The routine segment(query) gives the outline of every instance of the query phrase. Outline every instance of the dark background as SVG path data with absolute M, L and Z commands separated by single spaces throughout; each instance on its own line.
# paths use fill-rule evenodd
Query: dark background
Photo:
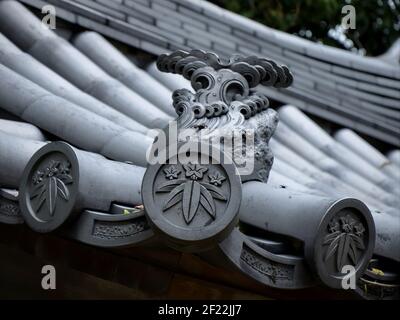
M 319 41 L 325 44 L 371 56 L 376 56 L 385 52 L 400 35 L 400 0 L 209 0 L 222 7 L 250 18 L 273 28 L 297 35 L 315 41 Z M 341 24 L 342 17 L 346 15 L 341 13 L 343 6 L 349 4 L 356 8 L 356 29 L 337 33 L 331 32 Z

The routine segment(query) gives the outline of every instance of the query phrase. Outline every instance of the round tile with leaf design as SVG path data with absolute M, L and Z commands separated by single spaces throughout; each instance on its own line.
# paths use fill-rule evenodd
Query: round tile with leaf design
M 350 284 L 351 271 L 354 270 L 355 274 L 355 279 L 358 279 L 365 271 L 372 256 L 375 244 L 375 228 L 372 216 L 369 210 L 364 203 L 356 199 L 349 198 L 333 204 L 325 215 L 320 224 L 314 246 L 314 261 L 316 270 L 319 277 L 326 285 L 335 288 L 343 288 L 343 281 Z
M 234 164 L 219 150 L 212 148 L 211 156 L 194 152 L 180 151 L 174 156 L 170 156 L 166 163 L 150 165 L 145 174 L 142 186 L 142 196 L 146 214 L 152 226 L 166 241 L 168 245 L 178 250 L 196 252 L 208 249 L 224 239 L 233 229 L 238 221 L 238 212 L 241 201 L 241 180 Z M 208 150 L 209 146 L 205 146 L 207 149 L 198 148 L 193 150 Z
M 63 143 L 59 142 L 46 145 L 36 152 L 30 160 L 25 168 L 20 186 L 20 201 L 21 213 L 25 221 L 29 227 L 38 232 L 44 233 L 53 231 L 62 225 L 70 216 L 74 206 L 78 192 L 79 178 L 79 172 L 78 161 L 74 153 L 71 148 L 61 148 Z

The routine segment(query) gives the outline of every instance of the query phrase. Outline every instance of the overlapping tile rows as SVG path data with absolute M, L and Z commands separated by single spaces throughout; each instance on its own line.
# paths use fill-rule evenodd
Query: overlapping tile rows
M 272 44 L 268 54 L 262 43 L 255 41 L 253 49 L 249 50 L 244 37 L 252 29 L 252 37 L 276 38 L 278 33 L 200 1 L 71 1 L 23 1 L 35 6 L 51 2 L 64 9 L 58 11 L 61 18 L 155 54 L 179 48 L 199 47 L 227 55 L 236 52 L 266 54 L 290 65 L 301 85 L 295 85 L 293 89 L 265 89 L 266 95 L 291 104 L 278 109 L 281 120 L 271 145 L 275 160 L 268 183 L 275 188 L 286 188 L 302 194 L 326 197 L 354 197 L 366 203 L 372 212 L 377 232 L 375 254 L 379 267 L 391 271 L 400 261 L 399 206 L 400 150 L 394 150 L 386 156 L 351 130 L 344 129 L 331 136 L 297 108 L 312 112 L 317 94 L 304 83 L 331 86 L 327 93 L 318 96 L 321 105 L 314 106 L 329 119 L 361 132 L 371 131 L 368 122 L 373 115 L 374 136 L 395 145 L 397 137 L 394 131 L 387 138 L 388 127 L 398 128 L 396 105 L 392 101 L 399 103 L 397 87 L 400 83 L 396 68 L 376 59 L 355 57 L 347 53 L 334 64 L 327 55 L 316 64 L 316 60 L 306 57 L 307 49 L 298 49 L 307 42 L 286 35 Z M 88 31 L 75 34 L 67 41 L 41 26 L 39 20 L 16 1 L 0 1 L 0 108 L 15 116 L 16 120 L 30 122 L 22 124 L 0 119 L 0 154 L 7 155 L 0 158 L 0 187 L 18 189 L 23 169 L 32 154 L 45 144 L 45 140 L 64 140 L 82 149 L 97 153 L 88 163 L 94 159 L 101 163 L 106 160 L 101 155 L 119 162 L 129 162 L 139 166 L 145 166 L 144 152 L 151 141 L 146 135 L 148 129 L 162 127 L 172 118 L 172 90 L 191 87 L 188 81 L 178 76 L 159 72 L 153 63 L 141 69 L 128 59 L 105 38 L 96 32 Z M 351 88 L 371 92 L 370 113 L 351 112 L 354 117 L 343 117 L 325 105 L 328 100 L 335 106 L 335 89 L 343 79 L 348 79 L 348 86 L 342 86 L 344 91 Z M 173 28 L 186 32 L 193 43 L 185 41 L 175 35 L 174 41 L 161 34 L 164 23 L 173 35 Z M 226 33 L 227 44 L 207 38 L 207 31 L 213 31 L 221 37 Z M 388 100 L 377 100 L 378 88 L 383 88 Z M 129 28 L 138 19 L 154 26 L 145 30 L 145 23 Z M 197 33 L 204 36 L 205 40 L 195 40 L 190 34 Z M 14 158 L 22 158 L 16 167 L 12 162 Z M 10 140 L 20 147 L 10 149 Z M 346 102 L 361 103 L 359 97 Z M 94 214 L 90 212 L 78 222 Z M 133 9 L 123 11 L 124 5 Z M 370 63 L 373 67 L 364 73 Z M 244 42 L 234 42 L 242 37 Z M 121 211 L 113 205 L 112 210 Z M 82 232 L 78 225 L 76 233 Z M 127 178 L 121 174 L 121 181 Z
M 267 56 L 291 67 L 296 77 L 293 87 L 277 92 L 265 89 L 266 93 L 280 102 L 294 104 L 308 112 L 397 146 L 400 146 L 400 88 L 399 45 L 394 45 L 390 53 L 381 58 L 361 57 L 345 51 L 314 43 L 267 27 L 201 0 L 51 0 L 47 1 L 35 0 L 23 0 L 21 1 L 39 8 L 48 3 L 56 6 L 59 17 L 146 51 L 156 54 L 180 49 L 187 50 L 194 48 L 213 51 L 226 58 L 234 53 L 246 55 L 258 55 Z

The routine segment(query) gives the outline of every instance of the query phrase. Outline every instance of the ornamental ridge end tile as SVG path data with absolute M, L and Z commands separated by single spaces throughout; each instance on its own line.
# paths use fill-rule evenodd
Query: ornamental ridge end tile
M 169 54 L 163 54 L 158 57 L 157 66 L 160 71 L 178 74 L 191 81 L 194 92 L 184 89 L 175 90 L 173 94 L 173 105 L 178 116 L 176 123 L 179 133 L 189 130 L 194 130 L 188 139 L 178 134 L 176 142 L 180 146 L 188 141 L 191 146 L 200 145 L 194 155 L 190 154 L 191 160 L 187 163 L 179 161 L 188 152 L 177 147 L 176 154 L 167 150 L 168 156 L 166 162 L 150 161 L 142 185 L 143 204 L 150 223 L 170 246 L 185 251 L 199 251 L 207 249 L 214 243 L 227 237 L 237 223 L 242 181 L 259 180 L 266 182 L 273 162 L 273 156 L 268 143 L 275 130 L 278 120 L 276 111 L 268 109 L 269 99 L 254 88 L 260 84 L 278 88 L 289 87 L 294 79 L 288 68 L 280 65 L 271 60 L 254 56 L 247 57 L 239 55 L 232 56 L 228 62 L 221 61 L 217 54 L 196 49 L 189 52 L 179 50 Z M 254 155 L 254 169 L 247 173 L 239 173 L 237 165 L 246 157 L 240 152 L 231 153 L 229 148 L 225 149 L 222 141 L 228 137 L 227 132 L 231 134 L 240 134 L 241 141 L 251 133 L 254 144 L 245 144 L 246 153 Z M 175 136 L 169 136 L 167 146 L 175 142 Z M 212 137 L 219 137 L 216 144 L 209 142 Z M 230 156 L 233 162 L 226 162 L 224 154 Z M 158 138 L 152 146 L 158 148 Z M 214 150 L 207 155 L 204 150 Z M 212 157 L 212 161 L 201 162 Z M 175 164 L 175 157 L 179 160 Z

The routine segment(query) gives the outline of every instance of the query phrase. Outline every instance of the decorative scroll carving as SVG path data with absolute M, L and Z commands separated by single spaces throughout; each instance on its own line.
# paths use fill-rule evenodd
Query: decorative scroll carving
M 294 278 L 294 265 L 283 264 L 273 261 L 271 261 L 264 257 L 260 255 L 250 248 L 244 243 L 240 258 L 245 263 L 250 267 L 260 273 L 269 277 L 273 283 L 281 281 L 292 281 Z
M 23 220 L 21 214 L 20 208 L 18 204 L 18 202 L 10 200 L 5 198 L 0 195 L 0 223 L 13 224 L 19 224 L 23 223 Z
M 18 217 L 20 214 L 20 210 L 18 204 L 8 200 L 2 199 L 0 201 L 0 215 L 2 215 L 8 217 Z
M 272 60 L 261 58 L 254 56 L 245 57 L 240 55 L 233 55 L 227 63 L 223 63 L 217 55 L 213 53 L 200 50 L 192 50 L 189 52 L 179 50 L 169 55 L 161 55 L 157 62 L 157 67 L 164 72 L 175 73 L 183 75 L 186 79 L 191 80 L 192 75 L 197 69 L 206 67 L 208 66 L 215 70 L 229 69 L 238 73 L 245 77 L 251 87 L 255 87 L 259 84 L 277 87 L 289 87 L 293 80 L 293 77 L 286 66 L 280 66 Z
M 22 217 L 20 207 L 18 203 L 19 194 L 16 190 L 0 189 L 0 223 L 13 224 L 22 224 L 24 221 Z
M 116 239 L 127 238 L 149 229 L 146 219 L 144 217 L 133 221 L 121 221 L 117 222 L 103 221 L 95 220 L 93 230 L 92 236 L 97 238 L 110 240 L 111 239 Z
M 77 218 L 75 222 L 68 225 L 62 229 L 68 236 L 84 243 L 96 246 L 105 247 L 118 247 L 135 246 L 150 240 L 154 235 L 145 217 L 143 208 L 137 207 L 128 207 L 124 205 L 117 204 L 113 204 L 110 213 L 106 213 L 92 210 L 84 210 Z
M 245 141 L 254 141 L 254 143 L 245 143 L 238 147 L 234 145 L 233 158 L 236 163 L 243 162 L 244 156 L 249 154 L 254 155 L 255 169 L 250 173 L 242 174 L 242 179 L 247 180 L 256 179 L 266 182 L 273 162 L 273 156 L 268 146 L 268 142 L 277 126 L 278 118 L 274 110 L 268 109 L 269 101 L 267 97 L 253 89 L 259 84 L 267 86 L 286 87 L 292 83 L 293 77 L 287 67 L 278 65 L 274 61 L 254 56 L 246 57 L 239 55 L 233 55 L 227 63 L 222 62 L 216 54 L 199 50 L 194 50 L 187 52 L 179 50 L 168 55 L 160 55 L 156 64 L 161 71 L 180 74 L 190 81 L 195 93 L 185 89 L 176 90 L 173 94 L 173 105 L 179 117 L 177 121 L 179 130 L 194 129 L 197 133 L 190 136 L 190 140 L 198 140 L 205 141 L 220 136 L 223 140 L 228 134 L 240 136 Z
M 273 158 L 268 143 L 277 125 L 278 119 L 276 111 L 268 109 L 269 103 L 268 98 L 254 89 L 258 84 L 279 87 L 287 87 L 292 83 L 293 78 L 287 67 L 279 65 L 268 59 L 235 55 L 225 64 L 215 54 L 198 50 L 187 52 L 179 50 L 168 55 L 164 54 L 158 57 L 157 65 L 160 71 L 180 74 L 190 81 L 195 92 L 180 88 L 173 93 L 173 106 L 178 116 L 176 123 L 178 131 L 176 137 L 169 134 L 166 138 L 167 146 L 157 150 L 158 142 L 163 139 L 166 129 L 154 140 L 154 154 L 162 154 L 166 156 L 160 161 L 152 161 L 145 174 L 142 186 L 142 196 L 147 217 L 159 233 L 163 235 L 170 245 L 179 249 L 202 250 L 225 237 L 237 223 L 242 181 L 249 180 L 267 181 Z M 206 148 L 195 148 L 195 161 L 176 161 L 175 156 L 191 153 L 193 149 L 185 148 L 188 144 L 202 146 Z M 168 146 L 184 146 L 185 151 L 180 150 L 173 151 Z M 212 148 L 220 156 L 217 160 L 209 153 Z

